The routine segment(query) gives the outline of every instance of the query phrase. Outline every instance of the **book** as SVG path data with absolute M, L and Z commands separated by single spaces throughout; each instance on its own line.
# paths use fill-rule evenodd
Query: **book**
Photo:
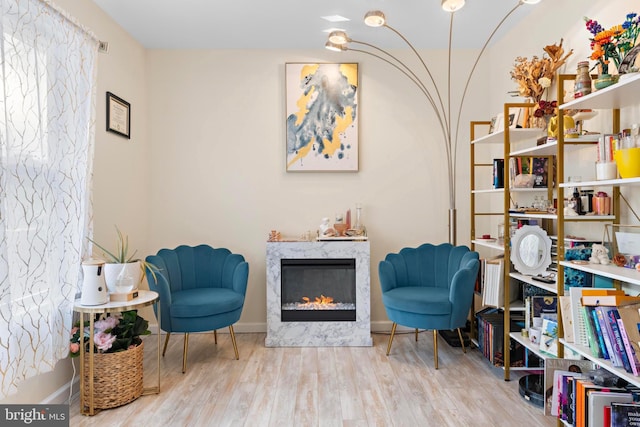
M 593 324 L 593 320 L 587 307 L 581 306 L 580 309 L 584 322 L 587 333 L 588 341 L 588 346 L 590 350 L 592 355 L 597 358 L 602 358 L 602 353 L 598 341 L 594 325 Z
M 624 403 L 629 403 L 633 402 L 633 394 L 622 391 L 601 391 L 593 390 L 588 393 L 588 420 L 587 427 L 600 427 L 604 425 L 604 406 L 610 406 L 613 402 Z
M 483 305 L 495 307 L 500 307 L 504 306 L 504 285 L 503 287 L 504 279 L 504 269 L 503 271 L 504 260 L 500 258 L 498 259 L 487 260 L 485 264 L 485 273 L 483 291 Z
M 544 319 L 557 320 L 557 306 L 558 296 L 541 296 L 535 295 L 531 296 L 531 300 L 532 316 Z
M 495 189 L 504 188 L 504 159 L 493 159 L 493 185 Z
M 640 404 L 636 403 L 629 403 L 611 402 L 611 427 L 625 427 L 637 425 L 640 425 Z
M 631 305 L 619 306 L 618 311 L 620 318 L 624 326 L 624 330 L 628 338 L 629 344 L 635 355 L 635 359 L 637 360 L 640 353 L 640 314 L 639 312 L 640 304 L 633 304 Z M 640 371 L 639 367 L 638 371 Z
M 637 376 L 640 375 L 640 361 L 631 343 L 625 328 L 624 323 L 620 317 L 617 320 L 620 332 L 623 342 L 632 371 L 633 375 Z
M 541 337 L 539 346 L 539 350 L 543 353 L 553 356 L 557 357 L 558 353 L 558 322 L 554 320 L 548 319 L 543 319 Z
M 545 404 L 545 415 L 551 415 L 551 397 L 553 393 L 554 375 L 556 371 L 566 371 L 577 376 L 581 376 L 594 368 L 594 363 L 587 360 L 552 359 L 546 359 L 544 369 L 544 378 Z
M 583 292 L 582 300 L 582 304 L 586 306 L 594 306 L 598 305 L 611 306 L 617 306 L 636 303 L 640 303 L 640 296 L 618 295 L 586 295 L 585 296 Z
M 582 293 L 585 288 L 579 287 L 569 287 L 569 296 L 571 300 L 571 304 L 570 308 L 572 321 L 574 343 L 585 347 L 589 346 L 585 319 L 582 313 L 582 305 L 581 301 Z
M 619 351 L 615 345 L 615 340 L 611 326 L 608 317 L 608 311 L 612 308 L 605 306 L 597 306 L 594 308 L 597 318 L 597 320 L 600 326 L 600 332 L 608 353 L 610 361 L 614 367 L 623 367 L 621 357 Z
M 582 293 L 583 296 L 596 296 L 617 295 L 625 295 L 625 292 L 622 290 L 606 288 L 583 288 Z
M 604 340 L 604 336 L 597 315 L 597 313 L 594 306 L 585 306 L 585 308 L 590 315 L 592 322 L 592 327 L 596 336 L 596 339 L 600 349 L 603 359 L 610 360 L 610 356 L 608 352 L 608 349 Z
M 532 160 L 532 169 L 531 173 L 535 176 L 534 187 L 540 188 L 541 187 L 547 187 L 548 181 L 548 173 L 549 175 L 548 166 L 549 163 L 547 158 L 538 158 L 534 157 Z
M 563 322 L 564 338 L 567 342 L 573 343 L 575 339 L 574 338 L 574 329 L 573 322 L 571 314 L 571 301 L 570 296 L 562 296 L 558 297 L 560 304 L 560 314 Z
M 597 385 L 590 381 L 585 379 L 576 379 L 576 393 L 575 397 L 576 405 L 576 409 L 575 426 L 588 426 L 589 414 L 589 394 L 595 391 L 616 392 L 626 392 L 625 389 L 614 387 L 608 387 Z
M 631 363 L 628 357 L 620 331 L 617 320 L 619 319 L 619 315 L 618 311 L 616 307 L 609 307 L 607 312 L 607 316 L 610 326 L 611 331 L 613 335 L 613 339 L 614 349 L 620 359 L 622 366 L 627 372 L 632 373 Z M 602 307 L 601 308 L 606 310 L 608 308 Z

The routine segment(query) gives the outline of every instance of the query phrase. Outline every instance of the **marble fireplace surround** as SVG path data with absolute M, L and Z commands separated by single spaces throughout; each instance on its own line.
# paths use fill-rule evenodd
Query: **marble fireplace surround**
M 267 333 L 264 344 L 269 347 L 372 346 L 370 323 L 370 246 L 368 241 L 323 241 L 321 242 L 268 242 L 266 261 L 267 287 Z M 356 259 L 356 321 L 281 322 L 281 259 L 303 259 L 306 258 Z

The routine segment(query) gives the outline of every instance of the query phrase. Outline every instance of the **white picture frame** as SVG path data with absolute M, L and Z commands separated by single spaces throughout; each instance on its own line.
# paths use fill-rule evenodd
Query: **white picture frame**
M 509 116 L 509 128 L 516 128 L 520 120 L 521 110 L 520 108 L 516 108 L 514 109 L 510 109 Z
M 496 119 L 493 133 L 503 131 L 504 123 L 504 114 L 502 113 L 500 113 L 496 115 Z

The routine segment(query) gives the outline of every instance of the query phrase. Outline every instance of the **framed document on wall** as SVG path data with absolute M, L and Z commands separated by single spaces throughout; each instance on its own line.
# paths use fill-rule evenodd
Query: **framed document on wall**
M 130 139 L 130 103 L 126 102 L 126 101 L 110 92 L 106 92 L 106 130 L 115 133 L 128 139 Z

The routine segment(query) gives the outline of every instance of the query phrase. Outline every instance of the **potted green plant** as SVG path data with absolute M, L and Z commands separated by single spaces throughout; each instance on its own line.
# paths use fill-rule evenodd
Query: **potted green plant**
M 145 276 L 147 268 L 154 277 L 159 271 L 158 267 L 141 259 L 135 257 L 138 250 L 135 250 L 129 255 L 129 243 L 128 236 L 124 235 L 116 225 L 117 239 L 116 251 L 110 251 L 91 238 L 87 239 L 103 251 L 105 259 L 105 280 L 109 293 L 126 293 L 131 291 L 137 289 L 139 285 Z

